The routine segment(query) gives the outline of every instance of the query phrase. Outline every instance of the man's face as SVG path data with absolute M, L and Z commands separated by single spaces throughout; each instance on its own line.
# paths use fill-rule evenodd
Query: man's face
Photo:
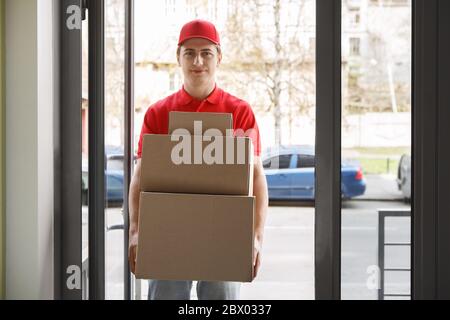
M 215 76 L 216 70 L 220 63 L 222 58 L 215 44 L 203 38 L 193 38 L 186 41 L 182 44 L 178 58 L 179 65 L 181 66 L 184 76 L 184 81 L 192 85 L 204 85 L 215 81 Z

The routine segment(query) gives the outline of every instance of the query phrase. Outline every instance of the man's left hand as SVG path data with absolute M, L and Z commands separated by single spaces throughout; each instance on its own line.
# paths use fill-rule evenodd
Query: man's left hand
M 262 245 L 260 240 L 257 239 L 259 238 L 255 238 L 254 242 L 254 246 L 253 265 L 253 279 L 255 279 L 258 273 L 260 267 L 261 261 L 261 253 Z

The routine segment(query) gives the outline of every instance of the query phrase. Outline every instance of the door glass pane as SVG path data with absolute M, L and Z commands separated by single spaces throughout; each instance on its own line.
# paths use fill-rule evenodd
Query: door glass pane
M 270 203 L 265 229 L 262 264 L 258 277 L 251 283 L 242 284 L 241 299 L 314 299 L 314 201 L 314 167 L 307 170 L 296 168 L 297 156 L 310 149 L 314 150 L 315 136 L 315 0 L 253 0 L 249 1 L 231 0 L 184 1 L 180 0 L 158 1 L 136 0 L 135 43 L 136 66 L 135 71 L 135 146 L 137 147 L 145 112 L 155 102 L 179 90 L 183 83 L 183 74 L 177 63 L 176 55 L 179 32 L 183 24 L 195 18 L 200 18 L 214 22 L 220 34 L 223 59 L 217 74 L 217 84 L 226 91 L 248 102 L 252 108 L 259 126 L 263 152 L 261 158 L 266 165 L 265 173 L 268 183 Z M 147 299 L 148 281 L 140 281 L 138 286 L 142 299 Z M 280 166 L 275 169 L 270 166 L 269 162 L 278 162 Z M 194 288 L 190 295 L 195 299 L 197 294 Z
M 125 42 L 124 38 L 125 30 L 125 0 L 105 0 L 105 7 L 105 126 L 105 171 L 106 181 L 105 190 L 106 194 L 105 205 L 105 222 L 106 226 L 105 239 L 105 299 L 124 299 L 124 230 L 123 209 L 124 173 L 123 161 L 124 157 L 124 62 Z
M 410 299 L 411 237 L 411 70 L 411 47 L 412 17 L 411 0 L 342 0 L 342 172 L 341 176 L 342 184 L 342 293 L 342 299 Z
M 89 233 L 88 196 L 89 171 L 88 164 L 89 153 L 88 136 L 88 114 L 89 110 L 88 97 L 88 54 L 89 50 L 88 33 L 88 12 L 86 12 L 86 19 L 82 21 L 82 107 L 81 111 L 82 127 L 82 135 L 81 139 L 82 145 L 82 207 L 82 295 L 83 299 L 88 299 L 88 266 L 89 262 L 88 258 L 89 245 L 89 241 L 88 237 Z

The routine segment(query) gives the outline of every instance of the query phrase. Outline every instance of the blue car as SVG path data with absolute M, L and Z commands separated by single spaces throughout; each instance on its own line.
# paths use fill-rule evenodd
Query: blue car
M 269 195 L 269 200 L 314 200 L 315 196 L 315 151 L 313 146 L 284 146 L 275 149 L 267 150 L 262 156 L 265 173 L 267 179 Z M 360 167 L 343 161 L 341 175 L 342 185 L 341 183 L 342 199 L 348 199 L 365 194 L 366 184 Z
M 106 182 L 106 186 L 105 184 L 106 192 L 106 198 L 108 206 L 121 205 L 123 201 L 124 183 L 124 178 L 123 171 L 117 170 L 105 170 Z M 88 205 L 88 171 L 83 169 L 82 176 L 82 205 Z
M 124 167 L 124 157 L 122 148 L 114 146 L 105 146 L 106 153 L 105 163 L 106 167 L 105 173 L 106 179 L 106 198 L 108 206 L 122 205 L 123 201 L 124 183 L 124 175 L 123 171 Z M 87 206 L 88 202 L 88 165 L 86 161 L 83 165 L 82 176 L 82 204 Z M 134 160 L 137 160 L 137 155 L 134 155 Z

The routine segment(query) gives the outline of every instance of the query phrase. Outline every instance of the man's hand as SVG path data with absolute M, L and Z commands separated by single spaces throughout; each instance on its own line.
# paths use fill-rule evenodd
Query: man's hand
M 254 246 L 253 265 L 253 279 L 255 279 L 258 273 L 260 267 L 261 261 L 261 254 L 262 244 L 260 240 L 257 239 L 259 238 L 255 238 L 254 242 Z
M 260 157 L 255 157 L 254 174 L 254 185 L 253 194 L 255 197 L 256 205 L 255 209 L 254 232 L 255 239 L 254 240 L 253 273 L 253 279 L 257 276 L 261 263 L 261 253 L 263 240 L 264 228 L 268 206 L 268 195 L 267 184 L 263 166 L 262 162 Z
M 130 232 L 129 240 L 129 244 L 128 257 L 130 269 L 133 274 L 135 274 L 136 260 L 137 249 L 138 241 L 138 232 Z
M 133 176 L 130 184 L 129 199 L 129 241 L 128 256 L 129 264 L 131 272 L 135 274 L 136 259 L 138 240 L 138 215 L 139 209 L 140 179 L 141 161 L 142 160 L 138 159 L 135 167 Z

